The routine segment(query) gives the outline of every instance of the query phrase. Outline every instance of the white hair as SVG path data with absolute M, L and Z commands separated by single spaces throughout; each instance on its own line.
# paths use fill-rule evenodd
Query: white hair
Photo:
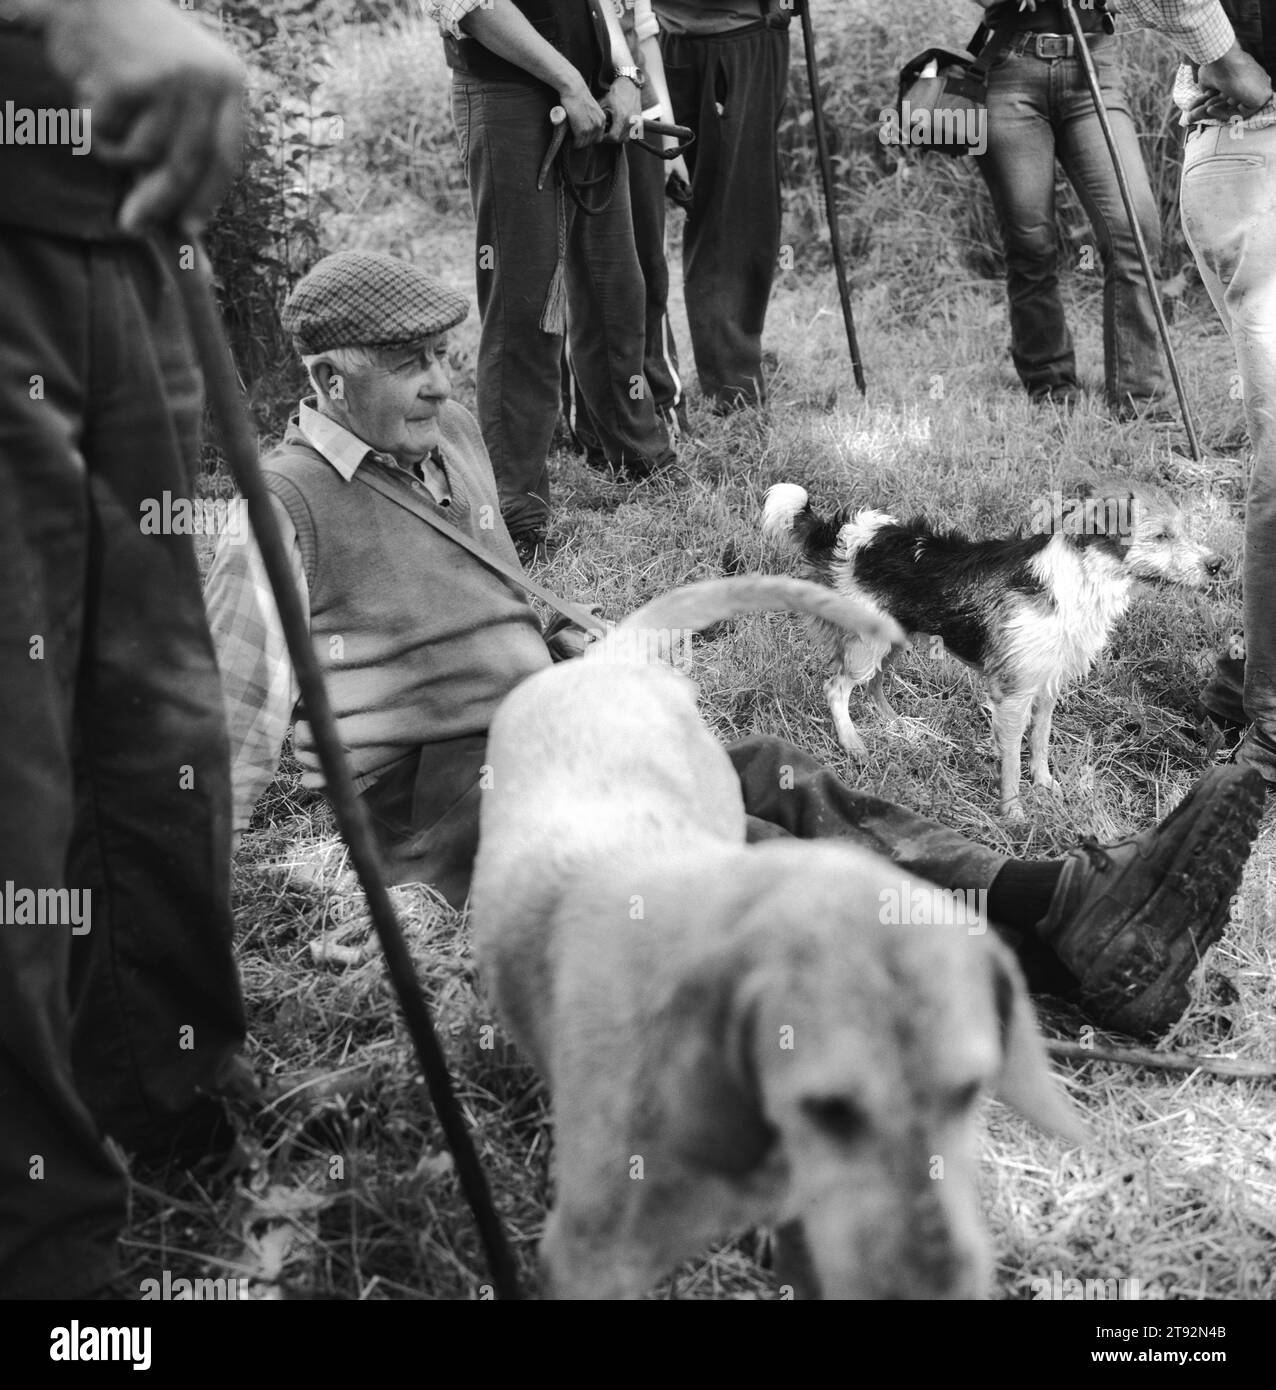
M 322 399 L 323 394 L 315 374 L 315 366 L 321 362 L 328 362 L 341 374 L 373 367 L 380 361 L 379 349 L 356 346 L 346 346 L 329 349 L 319 353 L 303 354 L 302 359 L 311 383 Z

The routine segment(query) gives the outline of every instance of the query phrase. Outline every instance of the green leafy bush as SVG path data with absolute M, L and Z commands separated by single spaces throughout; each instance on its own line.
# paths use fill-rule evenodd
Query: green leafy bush
M 340 116 L 342 137 L 330 149 L 333 197 L 371 211 L 402 198 L 405 192 L 423 200 L 435 212 L 463 211 L 469 207 L 465 176 L 459 160 L 450 107 L 451 77 L 444 58 L 443 44 L 436 26 L 415 9 L 391 14 L 378 23 L 348 24 L 331 33 L 329 49 L 334 59 L 321 93 L 324 104 Z
M 320 225 L 323 197 L 317 188 L 316 161 L 323 156 L 326 115 L 315 98 L 326 71 L 322 44 L 331 6 L 311 0 L 227 0 L 222 11 L 223 32 L 248 64 L 249 76 L 242 169 L 208 230 L 207 241 L 234 356 L 263 429 L 277 428 L 288 403 L 295 400 L 304 378 L 278 316 L 291 285 L 323 254 Z

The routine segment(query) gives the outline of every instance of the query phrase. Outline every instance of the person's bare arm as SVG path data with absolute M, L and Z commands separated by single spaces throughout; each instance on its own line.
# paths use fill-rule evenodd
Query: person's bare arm
M 243 67 L 227 46 L 164 0 L 20 0 L 18 12 L 41 28 L 50 65 L 72 85 L 76 100 L 91 110 L 92 152 L 104 162 L 137 170 L 137 177 L 120 210 L 120 225 L 134 232 L 178 223 L 196 231 L 216 209 L 239 163 L 242 138 Z
M 491 0 L 469 12 L 461 22 L 463 30 L 493 53 L 523 69 L 555 90 L 566 112 L 574 143 L 578 146 L 593 144 L 602 138 L 608 128 L 608 117 L 592 95 L 582 74 L 538 32 L 510 0 Z
M 601 99 L 601 104 L 609 119 L 605 139 L 620 142 L 641 134 L 642 99 L 640 89 L 627 78 L 617 77 Z M 619 17 L 609 0 L 601 0 L 599 7 L 610 41 L 610 59 L 613 68 L 631 65 L 633 62 Z

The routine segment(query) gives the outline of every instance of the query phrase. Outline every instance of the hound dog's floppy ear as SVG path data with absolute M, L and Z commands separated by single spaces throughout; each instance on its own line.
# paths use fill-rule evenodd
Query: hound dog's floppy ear
M 673 1156 L 690 1167 L 710 1171 L 726 1178 L 743 1178 L 760 1164 L 775 1143 L 776 1133 L 763 1116 L 752 1056 L 754 1021 L 747 966 L 738 952 L 718 954 L 680 982 L 662 1016 L 664 1035 L 654 1040 L 666 1061 L 649 1080 L 651 1089 L 646 1099 L 653 1129 Z
M 992 962 L 994 999 L 1001 1032 L 1003 1061 L 996 1088 L 997 1095 L 1040 1128 L 1078 1145 L 1087 1141 L 1088 1135 L 1080 1116 L 1053 1076 L 1019 969 L 1009 951 L 998 943 L 992 943 L 995 949 Z

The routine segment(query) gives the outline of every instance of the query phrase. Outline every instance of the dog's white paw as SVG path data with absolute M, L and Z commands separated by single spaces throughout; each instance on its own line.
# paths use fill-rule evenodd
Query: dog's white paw
M 1046 789 L 1051 790 L 1058 788 L 1060 784 L 1048 771 L 1042 772 L 1034 773 L 1033 778 L 1033 782 L 1035 786 Z
M 868 754 L 868 749 L 863 739 L 854 728 L 839 733 L 838 738 L 843 749 L 850 758 L 859 761 L 867 760 Z
M 1009 801 L 1002 803 L 1001 810 L 1002 817 L 1007 820 L 1020 822 L 1026 820 L 1027 816 L 1020 798 L 1016 797 Z

